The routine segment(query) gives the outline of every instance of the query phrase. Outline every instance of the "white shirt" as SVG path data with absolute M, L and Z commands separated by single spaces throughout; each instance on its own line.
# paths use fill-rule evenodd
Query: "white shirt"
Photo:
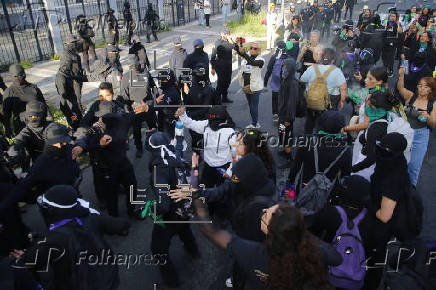
M 207 164 L 212 167 L 220 167 L 232 161 L 232 155 L 236 154 L 237 134 L 233 128 L 222 128 L 216 131 L 214 131 L 209 127 L 208 120 L 195 121 L 190 118 L 186 114 L 180 116 L 180 120 L 184 122 L 184 127 L 190 129 L 199 134 L 203 134 L 204 144 L 204 159 Z
M 211 5 L 209 1 L 210 0 L 204 0 L 204 13 L 207 14 L 211 14 Z

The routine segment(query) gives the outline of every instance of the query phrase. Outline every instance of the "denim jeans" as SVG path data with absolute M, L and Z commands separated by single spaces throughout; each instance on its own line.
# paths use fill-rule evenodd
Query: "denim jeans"
M 226 23 L 228 18 L 228 16 L 230 9 L 230 5 L 223 5 L 222 8 L 223 22 Z
M 429 140 L 430 132 L 429 128 L 422 128 L 420 129 L 414 129 L 414 136 L 412 146 L 411 154 L 411 158 L 408 165 L 408 170 L 411 182 L 416 187 L 418 180 L 420 171 L 424 158 L 426 154 Z
M 249 95 L 246 94 L 247 101 L 249 106 L 250 113 L 252 120 L 252 125 L 256 126 L 256 125 L 258 122 L 258 112 L 259 98 L 262 91 L 256 91 Z
M 242 2 L 240 3 L 238 3 L 237 6 L 237 15 L 239 22 L 242 18 L 243 14 L 243 6 Z
M 198 17 L 199 23 L 200 25 L 204 25 L 204 10 L 202 9 L 197 10 L 198 12 Z

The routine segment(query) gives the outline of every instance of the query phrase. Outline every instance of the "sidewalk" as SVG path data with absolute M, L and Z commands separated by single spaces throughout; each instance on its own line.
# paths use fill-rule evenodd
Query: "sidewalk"
M 198 25 L 198 21 L 191 22 L 186 25 L 172 28 L 172 30 L 167 32 L 162 32 L 158 34 L 159 41 L 147 44 L 145 35 L 141 35 L 141 41 L 145 47 L 152 67 L 151 73 L 153 73 L 155 67 L 158 68 L 168 64 L 171 53 L 174 48 L 172 40 L 176 36 L 180 36 L 182 40 L 184 49 L 185 48 L 189 54 L 193 51 L 192 43 L 195 39 L 199 38 L 203 39 L 205 46 L 204 50 L 210 55 L 214 44 L 220 33 L 220 31 L 223 26 L 222 15 L 216 15 L 210 18 L 210 29 Z M 55 78 L 59 65 L 60 60 L 51 60 L 34 63 L 32 68 L 26 70 L 27 80 L 32 83 L 36 84 L 42 91 L 47 101 L 53 103 L 57 106 L 59 102 L 59 97 L 55 85 Z M 89 82 L 83 84 L 82 95 L 82 102 L 84 106 L 96 99 L 97 95 L 98 82 Z M 128 71 L 128 46 L 121 45 L 120 60 L 124 71 Z M 8 86 L 12 80 L 7 73 L 1 74 Z M 103 54 L 104 48 L 96 49 L 98 57 Z M 236 17 L 236 12 L 231 12 L 228 18 L 232 19 Z

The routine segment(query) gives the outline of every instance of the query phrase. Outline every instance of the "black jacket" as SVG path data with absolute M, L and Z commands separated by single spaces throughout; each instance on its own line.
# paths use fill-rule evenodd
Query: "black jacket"
M 296 78 L 295 79 L 296 65 L 294 59 L 285 59 L 282 65 L 286 65 L 289 72 L 289 75 L 285 78 L 281 77 L 281 82 L 279 96 L 278 98 L 279 122 L 282 123 L 286 121 L 291 122 L 295 121 L 297 105 L 301 99 L 303 92 Z
M 212 51 L 211 57 L 210 61 L 212 69 L 219 70 L 228 67 L 232 68 L 231 67 L 232 63 L 232 59 L 233 45 L 227 41 L 220 38 L 215 43 L 215 45 Z
M 13 84 L 5 89 L 4 93 L 3 106 L 3 114 L 5 120 L 11 120 L 12 115 L 14 116 L 14 120 L 19 121 L 23 127 L 20 128 L 14 128 L 16 132 L 19 132 L 25 125 L 20 116 L 21 113 L 25 111 L 26 105 L 28 102 L 35 101 L 39 101 L 47 106 L 46 102 L 41 91 L 37 86 L 26 81 L 23 85 L 17 86 L 19 85 Z M 10 122 L 4 122 L 6 132 L 11 132 L 12 128 L 11 127 Z
M 80 226 L 74 219 L 66 224 L 46 233 L 45 237 L 26 250 L 25 254 L 16 262 L 15 267 L 29 268 L 42 272 L 47 266 L 49 271 L 40 275 L 44 289 L 51 290 L 71 290 L 78 289 L 89 290 L 93 289 L 106 290 L 114 290 L 118 288 L 119 284 L 119 279 L 118 266 L 116 262 L 117 255 L 113 252 L 104 237 L 105 234 L 124 234 L 130 225 L 128 221 L 121 219 L 103 215 L 90 214 L 76 217 L 83 223 Z M 30 262 L 35 260 L 36 254 L 39 257 L 34 264 Z M 98 259 L 98 264 L 91 264 L 96 258 Z M 65 218 L 59 218 L 60 221 Z
M 8 155 L 14 160 L 13 163 L 17 164 L 24 161 L 23 154 L 24 150 L 28 153 L 32 161 L 35 162 L 37 158 L 43 152 L 45 143 L 44 134 L 45 130 L 50 123 L 51 122 L 47 122 L 40 127 L 34 127 L 27 125 L 20 132 L 17 136 L 15 136 L 13 144 L 10 147 L 8 151 Z
M 196 76 L 193 76 L 192 86 L 190 88 L 188 95 L 184 96 L 184 105 L 218 105 L 221 103 L 217 99 L 217 95 L 214 88 L 208 82 L 204 80 L 201 83 Z M 200 120 L 205 119 L 205 115 L 210 108 L 189 108 L 188 106 L 187 112 L 188 116 L 195 120 Z
M 18 201 L 24 201 L 34 203 L 37 197 L 54 185 L 70 185 L 77 186 L 81 178 L 81 172 L 78 163 L 72 159 L 71 146 L 66 144 L 66 150 L 62 156 L 56 156 L 45 152 L 39 156 L 30 169 L 29 174 L 24 178 L 19 181 L 13 190 L 8 196 L 0 205 L 0 215 L 3 215 L 5 211 Z
M 152 9 L 148 9 L 146 12 L 145 18 L 144 21 L 146 24 L 152 26 L 152 29 L 157 29 L 157 25 L 159 21 L 159 17 L 156 12 Z
M 93 125 L 94 123 L 98 121 L 98 119 L 95 115 L 99 108 L 99 106 L 101 102 L 102 101 L 98 100 L 94 102 L 93 102 L 83 117 L 80 122 L 80 125 L 78 131 L 82 131 L 87 129 Z M 115 100 L 111 102 L 114 102 L 120 110 L 118 110 L 120 113 L 125 112 L 124 104 L 116 100 Z
M 134 117 L 133 113 L 128 114 L 122 113 L 113 113 L 113 118 L 103 117 L 103 122 L 106 126 L 106 130 L 96 124 L 89 130 L 87 134 L 83 136 L 76 141 L 76 145 L 78 145 L 90 152 L 92 165 L 102 169 L 109 169 L 115 167 L 123 167 L 125 163 L 130 163 L 126 155 L 128 148 L 128 134 Z M 108 135 L 112 137 L 112 141 L 105 147 L 101 147 L 99 142 L 103 135 Z
M 194 69 L 197 65 L 202 64 L 205 69 L 205 75 L 207 79 L 208 82 L 209 80 L 209 58 L 207 53 L 203 51 L 201 52 L 197 52 L 195 51 L 189 54 L 188 54 L 186 58 L 183 63 L 183 68 L 187 68 Z
M 313 143 L 311 143 L 311 139 L 312 135 L 305 135 L 296 139 L 297 145 L 297 150 L 294 161 L 289 172 L 289 180 L 293 185 L 297 175 L 303 165 L 303 170 L 302 183 L 308 183 L 315 174 L 315 164 L 313 147 Z M 318 165 L 320 171 L 324 171 L 337 157 L 340 153 L 347 145 L 345 140 L 320 135 L 316 135 L 318 144 Z M 341 171 L 341 177 L 350 175 L 352 162 L 352 151 L 348 149 L 328 173 L 327 176 L 332 181 L 339 171 Z

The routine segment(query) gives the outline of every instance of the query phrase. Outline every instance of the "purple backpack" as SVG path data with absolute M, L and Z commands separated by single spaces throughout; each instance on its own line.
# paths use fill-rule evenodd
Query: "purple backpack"
M 359 223 L 364 217 L 366 213 L 366 209 L 364 209 L 352 220 L 352 224 L 347 225 L 349 222 L 346 214 L 342 207 L 336 205 L 336 208 L 341 216 L 342 222 L 331 244 L 342 257 L 343 261 L 339 266 L 333 267 L 329 267 L 329 279 L 332 285 L 336 287 L 348 289 L 360 289 L 363 287 L 364 279 L 366 272 L 366 260 L 365 253 L 358 227 Z

